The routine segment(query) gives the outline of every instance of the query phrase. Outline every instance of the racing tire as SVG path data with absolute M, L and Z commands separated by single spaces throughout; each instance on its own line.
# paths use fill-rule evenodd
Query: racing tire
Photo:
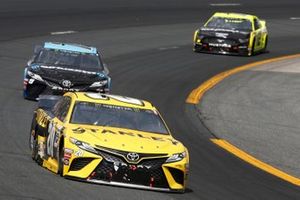
M 39 146 L 36 132 L 34 131 L 36 130 L 32 130 L 30 134 L 29 143 L 30 148 L 31 152 L 31 156 L 33 160 L 37 163 L 39 164 L 37 165 L 41 165 L 43 164 L 43 160 L 38 153 Z
M 255 47 L 255 41 L 256 43 L 255 36 L 252 43 L 252 48 L 248 55 L 251 56 L 253 56 L 255 53 L 254 49 Z
M 37 101 L 39 99 L 37 99 L 42 92 L 46 89 L 46 86 L 42 85 L 29 85 L 31 86 L 27 86 L 27 88 L 23 90 L 23 98 L 29 100 Z
M 35 130 L 31 130 L 29 140 L 29 145 L 31 153 L 31 156 L 34 161 L 37 161 L 38 159 L 38 143 L 36 135 Z
M 268 36 L 266 36 L 265 41 L 265 45 L 262 51 L 262 52 L 266 52 L 267 50 L 268 40 Z
M 61 138 L 62 142 L 61 141 L 59 146 L 58 165 L 58 174 L 61 176 L 63 176 L 64 158 L 64 149 L 63 138 Z
M 194 45 L 192 50 L 194 51 L 192 52 L 199 53 L 200 51 L 197 47 L 197 45 Z

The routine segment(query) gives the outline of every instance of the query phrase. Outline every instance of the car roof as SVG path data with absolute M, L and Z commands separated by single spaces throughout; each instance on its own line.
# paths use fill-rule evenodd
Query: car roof
M 97 54 L 97 49 L 94 47 L 87 46 L 78 44 L 65 43 L 49 42 L 45 42 L 44 44 L 44 48 L 51 49 L 61 50 L 77 52 L 82 53 Z
M 94 102 L 92 103 L 106 104 L 118 106 L 122 106 L 127 107 L 145 109 L 156 110 L 156 109 L 150 102 L 134 98 L 123 96 L 108 94 L 99 93 L 87 92 L 70 92 L 63 95 L 65 96 L 69 96 L 75 100 L 75 101 Z
M 241 13 L 232 13 L 220 12 L 216 12 L 213 16 L 213 17 L 217 17 L 232 18 L 245 19 L 252 20 L 255 16 L 253 15 Z

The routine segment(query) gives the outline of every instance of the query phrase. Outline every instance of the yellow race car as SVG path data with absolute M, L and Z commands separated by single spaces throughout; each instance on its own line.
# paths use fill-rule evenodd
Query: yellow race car
M 266 21 L 260 20 L 257 16 L 245 14 L 237 13 L 225 13 L 217 12 L 200 28 L 195 31 L 193 39 L 193 50 L 196 52 L 219 53 L 222 54 L 245 55 L 250 56 L 258 52 L 266 51 L 268 40 L 268 32 L 266 26 Z
M 154 190 L 184 192 L 186 184 L 189 166 L 189 156 L 187 148 L 173 137 L 158 111 L 152 104 L 146 101 L 121 96 L 97 93 L 70 92 L 62 96 L 40 96 L 38 108 L 34 113 L 29 140 L 32 157 L 37 163 L 53 172 L 65 177 L 93 183 L 105 184 Z

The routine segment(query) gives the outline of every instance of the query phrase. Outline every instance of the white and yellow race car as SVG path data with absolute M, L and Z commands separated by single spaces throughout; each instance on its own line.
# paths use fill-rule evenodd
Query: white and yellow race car
M 267 47 L 268 41 L 268 32 L 266 26 L 266 21 L 260 19 L 256 16 L 247 14 L 235 13 L 227 13 L 217 12 L 200 28 L 194 32 L 193 43 L 193 50 L 196 52 L 217 53 L 224 54 L 241 55 L 245 55 L 250 56 L 256 53 L 265 51 Z
M 189 165 L 189 156 L 187 148 L 173 137 L 158 111 L 152 104 L 146 101 L 121 96 L 95 93 L 70 92 L 62 96 L 40 96 L 38 109 L 34 113 L 29 141 L 33 159 L 39 164 L 53 172 L 65 177 L 95 183 L 155 190 L 183 192 L 185 190 Z

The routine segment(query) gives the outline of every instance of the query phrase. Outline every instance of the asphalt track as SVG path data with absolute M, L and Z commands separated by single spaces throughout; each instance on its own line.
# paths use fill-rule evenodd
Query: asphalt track
M 156 0 L 150 1 L 135 0 L 131 1 L 112 0 L 102 1 L 91 0 L 82 2 L 78 0 L 54 1 L 47 2 L 35 0 L 2 0 L 0 10 L 0 23 L 1 27 L 0 40 L 0 62 L 1 68 L 0 81 L 0 136 L 0 199 L 231 199 L 300 199 L 300 188 L 283 181 L 249 165 L 214 145 L 209 140 L 212 136 L 199 122 L 193 106 L 185 104 L 185 99 L 191 90 L 212 76 L 223 71 L 243 64 L 276 56 L 299 53 L 300 46 L 295 42 L 299 41 L 299 21 L 290 19 L 290 17 L 298 17 L 300 1 L 235 1 L 241 6 L 221 7 L 209 6 L 215 1 L 172 0 L 160 1 Z M 22 71 L 27 59 L 30 55 L 34 44 L 47 40 L 56 41 L 61 40 L 92 44 L 103 49 L 104 58 L 110 69 L 113 80 L 113 93 L 151 100 L 160 110 L 170 127 L 173 134 L 189 148 L 191 156 L 191 169 L 188 189 L 185 194 L 172 194 L 88 184 L 63 179 L 39 167 L 31 160 L 28 150 L 28 133 L 33 109 L 36 103 L 23 100 L 21 96 L 22 90 Z M 196 25 L 217 10 L 234 11 L 255 13 L 268 20 L 270 34 L 269 53 L 256 56 L 251 58 L 202 54 L 196 54 L 191 51 L 192 32 Z M 50 32 L 72 30 L 80 31 L 74 35 L 50 36 Z

